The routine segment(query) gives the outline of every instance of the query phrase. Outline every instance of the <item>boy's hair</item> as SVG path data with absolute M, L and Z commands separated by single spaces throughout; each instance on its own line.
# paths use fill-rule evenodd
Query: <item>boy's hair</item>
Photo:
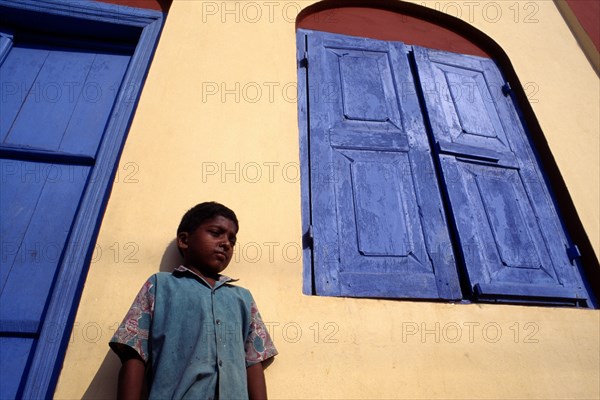
M 182 218 L 177 230 L 177 235 L 182 232 L 192 233 L 205 221 L 217 216 L 221 216 L 230 220 L 235 224 L 238 231 L 239 229 L 239 224 L 235 213 L 227 207 L 217 202 L 204 202 L 193 207 L 186 212 Z

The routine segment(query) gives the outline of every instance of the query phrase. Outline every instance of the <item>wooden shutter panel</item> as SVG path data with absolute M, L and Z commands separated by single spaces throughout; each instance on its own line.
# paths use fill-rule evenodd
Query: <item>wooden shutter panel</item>
M 504 94 L 502 88 L 505 83 L 492 60 L 414 47 L 414 51 L 418 72 L 437 152 L 442 168 L 443 180 L 448 196 L 470 285 L 476 297 L 495 300 L 512 299 L 565 302 L 578 302 L 587 298 L 578 275 L 576 266 L 572 265 L 566 252 L 569 244 L 544 181 L 543 175 L 511 99 Z
M 36 147 L 40 149 L 73 153 L 94 157 L 121 82 L 131 56 L 95 50 L 74 49 L 37 45 L 33 43 L 25 43 L 13 47 L 10 54 L 2 65 L 2 78 L 3 89 L 2 110 L 0 126 L 0 139 L 4 145 Z
M 4 54 L 0 53 L 0 84 L 3 90 L 0 106 L 0 161 L 1 181 L 0 202 L 2 206 L 0 224 L 2 243 L 0 265 L 0 340 L 3 367 L 0 376 L 3 382 L 11 382 L 0 388 L 0 398 L 16 398 L 23 378 L 26 374 L 30 351 L 38 341 L 45 311 L 71 230 L 73 222 L 88 181 L 105 128 L 131 56 L 95 48 L 92 43 L 85 49 L 53 45 L 50 38 L 45 38 L 44 43 L 19 42 L 17 33 L 16 40 Z M 86 251 L 90 243 L 77 243 L 81 251 Z M 0 50 L 4 38 L 0 35 Z
M 316 293 L 322 295 L 456 299 L 461 297 L 454 260 L 427 140 L 404 45 L 398 42 L 394 43 L 311 31 L 301 31 L 307 36 L 310 162 L 311 218 L 313 229 L 313 252 Z

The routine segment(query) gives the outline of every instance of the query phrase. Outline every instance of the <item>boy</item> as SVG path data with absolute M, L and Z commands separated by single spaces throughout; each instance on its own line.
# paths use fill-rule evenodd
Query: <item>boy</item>
M 266 388 L 262 362 L 277 354 L 249 290 L 230 284 L 235 280 L 220 274 L 230 262 L 239 226 L 234 211 L 213 201 L 196 205 L 183 216 L 177 231 L 177 244 L 184 263 L 172 273 L 158 273 L 151 276 L 141 289 L 124 320 L 111 340 L 110 347 L 121 357 L 122 365 L 119 375 L 118 398 L 140 398 L 147 364 L 149 368 L 149 399 L 266 399 Z

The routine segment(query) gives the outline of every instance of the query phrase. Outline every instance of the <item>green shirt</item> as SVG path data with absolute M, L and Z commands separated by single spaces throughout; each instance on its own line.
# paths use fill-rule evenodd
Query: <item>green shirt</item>
M 248 290 L 231 284 L 231 278 L 222 275 L 212 288 L 204 279 L 181 265 L 172 273 L 158 273 L 150 277 L 141 289 L 127 315 L 111 340 L 110 346 L 118 354 L 122 354 L 124 345 L 133 348 L 150 367 L 150 399 L 248 399 L 246 367 L 265 360 L 277 354 L 276 350 L 251 295 Z

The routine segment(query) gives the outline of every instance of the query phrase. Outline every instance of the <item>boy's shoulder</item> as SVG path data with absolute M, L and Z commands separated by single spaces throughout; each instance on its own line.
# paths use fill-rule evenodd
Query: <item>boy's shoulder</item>
M 175 283 L 177 280 L 172 272 L 156 272 L 148 277 L 146 281 L 145 285 L 149 285 L 154 287 L 159 286 L 163 286 L 170 283 Z
M 149 276 L 146 281 L 148 283 L 155 284 L 157 281 L 167 279 L 172 274 L 169 272 L 158 272 Z
M 234 290 L 251 296 L 251 294 L 250 290 L 244 287 L 237 284 L 237 279 L 235 280 L 231 280 L 226 282 L 223 286 L 228 288 L 230 290 Z

